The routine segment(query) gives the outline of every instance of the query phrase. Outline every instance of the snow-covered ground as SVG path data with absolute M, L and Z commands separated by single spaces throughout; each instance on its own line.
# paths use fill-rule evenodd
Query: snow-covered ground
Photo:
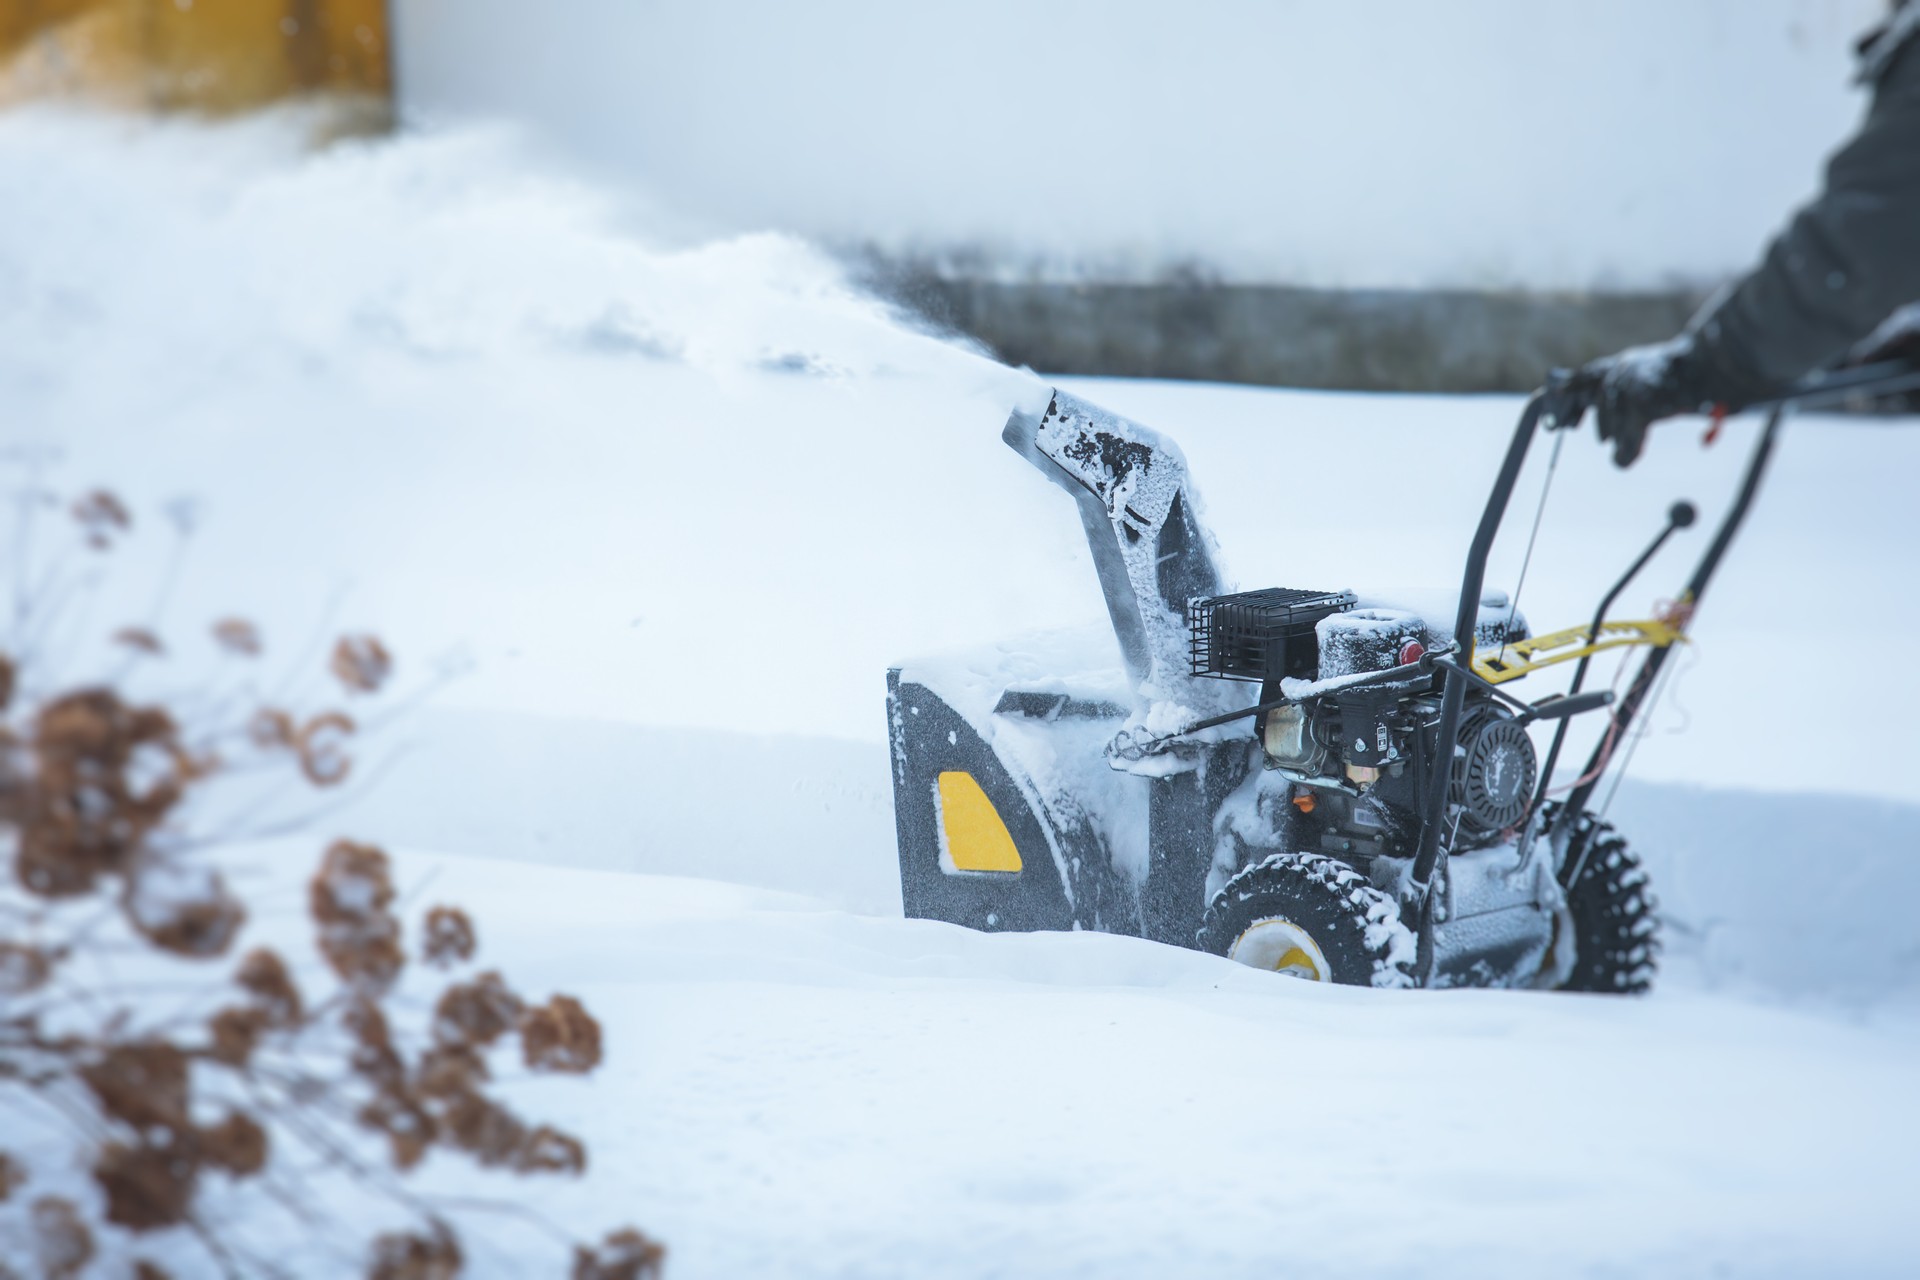
M 1008 406 L 1034 379 L 902 327 L 804 244 L 771 235 L 687 246 L 655 238 L 656 213 L 547 177 L 509 137 L 470 130 L 301 156 L 272 120 L 219 130 L 0 115 L 0 403 L 8 455 L 61 485 L 110 484 L 144 517 L 115 574 L 56 647 L 66 678 L 94 669 L 111 625 L 152 621 L 177 644 L 153 689 L 215 669 L 204 623 L 237 609 L 262 624 L 274 669 L 330 627 L 378 629 L 415 683 L 454 671 L 431 706 L 388 731 L 381 784 L 304 841 L 225 854 L 282 869 L 341 831 L 405 849 L 404 874 L 480 915 L 486 954 L 530 990 L 573 990 L 606 1019 L 610 1062 L 590 1088 L 540 1086 L 537 1108 L 595 1140 L 593 1190 L 525 1192 L 585 1232 L 629 1218 L 670 1241 L 676 1275 L 1653 1274 L 1906 1275 L 1920 1262 L 1920 1232 L 1905 1204 L 1920 1169 L 1920 940 L 1904 907 L 1920 888 L 1920 692 L 1901 675 L 1920 614 L 1913 578 L 1920 431 L 1819 420 L 1795 425 L 1755 523 L 1702 614 L 1694 655 L 1614 811 L 1653 861 L 1676 954 L 1663 988 L 1642 1002 L 1473 992 L 1385 994 L 1305 988 L 1144 942 L 1088 935 L 983 936 L 899 917 L 881 699 L 888 661 L 1102 616 L 1071 506 L 997 439 Z M 1076 381 L 1073 390 L 1172 433 L 1186 449 L 1230 568 L 1247 585 L 1447 588 L 1518 403 Z M 1586 436 L 1567 440 L 1522 605 L 1538 627 L 1572 624 L 1683 494 L 1717 509 L 1749 427 L 1707 454 L 1677 425 L 1624 477 Z M 1512 585 L 1548 451 L 1539 453 L 1492 578 Z M 1647 608 L 1684 574 L 1671 555 L 1628 598 Z M 177 526 L 193 529 L 178 584 L 154 605 Z
M 1914 1024 L 1780 1010 L 1685 989 L 1634 1002 L 1502 993 L 1376 993 L 1285 983 L 1191 952 L 1101 934 L 995 935 L 830 910 L 817 900 L 692 880 L 447 859 L 432 893 L 471 904 L 486 921 L 485 953 L 532 990 L 577 990 L 609 1024 L 609 1062 L 592 1088 L 548 1088 L 535 1105 L 593 1137 L 600 1197 L 673 1242 L 678 1276 L 1256 1276 L 1721 1275 L 1906 1275 L 1920 1251 L 1910 1205 L 1920 1133 Z M 567 1189 L 539 1186 L 530 1193 L 564 1214 Z

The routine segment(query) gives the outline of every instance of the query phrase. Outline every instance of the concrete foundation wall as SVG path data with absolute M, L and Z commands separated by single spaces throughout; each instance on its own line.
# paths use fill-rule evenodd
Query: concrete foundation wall
M 1539 384 L 1548 369 L 1673 335 L 1704 299 L 1694 290 L 1596 294 L 1414 290 L 1331 290 L 1199 283 L 1127 284 L 1013 283 L 951 278 L 909 268 L 874 266 L 869 277 L 876 291 L 938 327 L 972 336 L 1010 363 L 1057 373 L 1186 379 L 1337 389 L 1526 392 Z

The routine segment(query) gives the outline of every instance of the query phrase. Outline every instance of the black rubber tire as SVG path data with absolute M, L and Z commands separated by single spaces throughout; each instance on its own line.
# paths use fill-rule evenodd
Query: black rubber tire
M 1613 994 L 1643 994 L 1651 989 L 1660 948 L 1657 901 L 1651 891 L 1649 877 L 1636 854 L 1609 825 L 1584 816 L 1568 851 L 1568 869 L 1577 869 L 1576 878 L 1567 891 L 1575 954 L 1572 971 L 1560 990 Z
M 1413 936 L 1401 922 L 1397 904 L 1346 863 L 1314 853 L 1275 853 L 1242 869 L 1214 896 L 1197 937 L 1198 948 L 1225 957 L 1248 928 L 1261 921 L 1280 917 L 1306 933 L 1321 951 L 1334 982 L 1359 986 L 1402 987 L 1412 985 Z

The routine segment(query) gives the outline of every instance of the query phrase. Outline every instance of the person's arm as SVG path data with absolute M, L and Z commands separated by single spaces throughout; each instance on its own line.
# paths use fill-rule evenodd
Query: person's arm
M 1617 465 L 1627 466 L 1639 455 L 1650 422 L 1717 406 L 1732 410 L 1766 398 L 1789 383 L 1842 357 L 1899 307 L 1920 298 L 1920 39 L 1909 38 L 1882 72 L 1863 128 L 1830 160 L 1824 189 L 1774 241 L 1761 265 L 1710 304 L 1679 337 L 1653 347 L 1637 348 L 1593 362 L 1575 373 L 1571 384 L 1593 401 L 1601 437 L 1613 443 Z
M 1777 389 L 1813 370 L 1832 364 L 1900 307 L 1920 298 L 1920 46 L 1911 40 L 1883 75 L 1863 128 L 1829 163 L 1825 188 L 1772 244 L 1763 263 L 1691 326 L 1701 353 L 1736 374 Z

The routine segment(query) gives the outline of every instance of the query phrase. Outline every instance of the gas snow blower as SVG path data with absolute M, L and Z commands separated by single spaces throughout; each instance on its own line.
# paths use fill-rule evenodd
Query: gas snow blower
M 1576 425 L 1587 407 L 1557 383 L 1533 395 L 1522 414 L 1468 554 L 1456 617 L 1439 620 L 1344 592 L 1279 588 L 1227 593 L 1196 514 L 1185 460 L 1167 438 L 1060 391 L 1038 412 L 1014 411 L 1002 438 L 1076 500 L 1119 648 L 1087 656 L 1054 639 L 890 670 L 888 708 L 904 912 L 991 931 L 1092 929 L 1147 937 L 1309 980 L 1380 986 L 1509 986 L 1624 993 L 1646 991 L 1654 971 L 1658 924 L 1646 874 L 1629 846 L 1588 808 L 1687 628 L 1757 492 L 1786 412 L 1916 385 L 1912 367 L 1883 365 L 1824 376 L 1771 405 L 1732 506 L 1672 608 L 1653 619 L 1615 620 L 1611 606 L 1670 536 L 1696 519 L 1684 501 L 1582 625 L 1538 635 L 1503 593 L 1483 591 L 1485 564 L 1535 432 Z M 1557 799 L 1548 798 L 1572 717 L 1604 712 L 1608 721 L 1584 768 Z M 1629 647 L 1645 653 L 1623 695 L 1582 689 L 1593 656 Z M 1571 663 L 1570 687 L 1527 702 L 1513 694 L 1517 681 Z

